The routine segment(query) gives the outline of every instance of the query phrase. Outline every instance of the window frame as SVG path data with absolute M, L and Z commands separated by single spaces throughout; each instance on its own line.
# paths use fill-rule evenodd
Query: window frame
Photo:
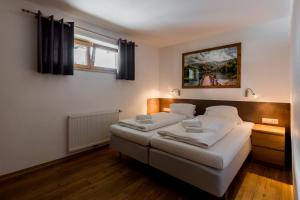
M 91 42 L 84 40 L 76 38 L 75 40 L 74 38 L 74 45 L 77 44 L 83 46 L 85 46 L 87 49 L 86 55 L 87 61 L 87 65 L 77 64 L 74 63 L 74 68 L 78 70 L 87 70 L 89 69 L 91 65 L 90 64 L 90 47 L 92 46 Z
M 87 65 L 78 64 L 74 64 L 74 68 L 75 70 L 84 71 L 96 72 L 105 73 L 110 73 L 115 74 L 117 73 L 117 69 L 110 68 L 101 66 L 94 66 L 96 48 L 105 49 L 111 51 L 118 52 L 118 49 L 116 49 L 102 45 L 94 43 L 90 41 L 79 38 L 74 38 L 74 44 L 78 44 L 86 47 L 87 49 Z M 93 48 L 92 50 L 91 52 L 91 48 Z

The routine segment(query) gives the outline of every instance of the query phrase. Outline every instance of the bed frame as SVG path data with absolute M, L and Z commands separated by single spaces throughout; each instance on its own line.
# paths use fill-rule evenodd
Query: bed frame
M 234 158 L 231 162 L 226 168 L 222 169 L 217 169 L 196 163 L 168 153 L 162 151 L 154 148 L 150 148 L 149 165 L 160 170 L 177 178 L 193 185 L 205 191 L 218 197 L 223 197 L 225 194 L 230 184 L 249 155 L 251 147 L 250 138 L 237 155 Z
M 150 146 L 143 146 L 130 141 L 114 135 L 111 136 L 110 145 L 111 147 L 119 152 L 124 154 L 137 160 L 145 164 L 148 164 L 149 162 L 149 152 Z
M 227 199 L 227 189 L 250 153 L 251 145 L 250 139 L 244 146 L 242 150 L 238 153 L 229 165 L 223 169 L 217 169 L 205 166 L 191 161 L 162 151 L 148 146 L 143 146 L 113 135 L 111 138 L 111 147 L 118 151 L 143 163 L 148 164 L 153 167 L 182 180 L 218 197 L 225 199 Z M 148 113 L 153 113 L 162 111 L 170 106 L 168 105 L 175 102 L 182 103 L 191 103 L 197 106 L 196 111 L 197 115 L 204 113 L 206 107 L 217 105 L 228 105 L 237 107 L 240 115 L 242 119 L 256 123 L 260 123 L 261 117 L 279 118 L 279 126 L 285 126 L 289 135 L 290 129 L 290 103 L 284 103 L 249 102 L 233 101 L 222 101 L 206 100 L 184 99 L 166 99 L 158 98 L 156 99 L 148 99 L 147 103 L 148 107 Z M 288 142 L 286 148 L 289 149 L 290 147 Z M 289 139 L 285 141 L 290 141 Z M 287 150 L 286 152 L 291 152 Z
M 112 148 L 118 151 L 120 155 L 124 154 L 141 162 L 149 165 L 164 172 L 182 180 L 201 189 L 218 197 L 222 197 L 226 199 L 225 194 L 230 184 L 236 175 L 246 159 L 250 153 L 251 145 L 250 138 L 245 144 L 242 150 L 238 153 L 230 164 L 226 168 L 222 169 L 217 169 L 203 165 L 197 163 L 168 153 L 148 146 L 143 146 L 129 141 L 120 137 L 112 135 L 111 140 L 110 144 Z

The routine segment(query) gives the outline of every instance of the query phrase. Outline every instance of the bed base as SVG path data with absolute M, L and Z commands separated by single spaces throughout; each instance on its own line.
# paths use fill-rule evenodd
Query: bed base
M 121 158 L 122 154 L 124 154 L 137 160 L 145 164 L 148 164 L 149 162 L 149 146 L 143 146 L 129 141 L 120 137 L 113 135 L 111 137 L 110 145 L 111 147 L 119 152 L 119 159 Z
M 218 197 L 222 197 L 226 196 L 226 192 L 229 186 L 241 167 L 248 156 L 250 152 L 250 146 L 251 144 L 247 142 L 227 167 L 223 169 L 216 169 L 199 164 L 179 157 L 153 148 L 150 149 L 150 153 L 149 164 L 153 167 L 162 171 L 177 178 L 193 185 L 201 189 Z
M 249 140 L 234 158 L 230 164 L 226 168 L 222 169 L 216 169 L 190 161 L 168 153 L 159 150 L 148 146 L 142 146 L 119 137 L 113 135 L 111 138 L 111 147 L 119 152 L 119 155 L 122 155 L 122 153 L 139 161 L 145 164 L 148 164 L 153 167 L 201 189 L 221 199 L 227 199 L 227 190 L 232 181 L 247 158 L 249 154 L 251 149 L 251 144 Z

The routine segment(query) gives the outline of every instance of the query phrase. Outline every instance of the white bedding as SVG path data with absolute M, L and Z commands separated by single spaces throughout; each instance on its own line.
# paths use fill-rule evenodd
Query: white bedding
M 174 125 L 166 127 L 163 129 L 156 132 L 161 136 L 165 138 L 182 142 L 190 144 L 204 148 L 208 148 L 210 147 L 220 140 L 236 126 L 234 122 L 225 118 L 216 117 L 201 115 L 197 116 L 197 118 L 199 121 L 201 131 L 196 131 L 192 132 L 187 130 L 183 123 L 178 123 Z
M 137 122 L 135 118 L 132 118 L 119 121 L 118 124 L 121 126 L 146 132 L 149 131 L 150 131 L 163 127 L 180 122 L 181 121 L 187 117 L 179 114 L 171 113 L 160 112 L 152 115 L 151 114 L 153 123 L 149 124 L 144 124 Z
M 111 125 L 110 129 L 112 134 L 121 138 L 125 139 L 129 141 L 143 146 L 147 146 L 150 144 L 150 140 L 152 137 L 156 132 L 156 130 L 145 132 L 133 129 L 126 127 L 121 126 L 117 124 L 113 124 L 115 125 Z
M 250 153 L 251 147 L 251 142 L 250 140 L 251 130 L 254 124 L 249 122 L 244 122 L 240 125 L 235 126 L 233 130 L 231 131 L 221 140 L 208 149 L 201 148 L 196 146 L 176 141 L 163 138 L 157 134 L 151 138 L 151 146 L 154 148 L 183 158 L 201 164 L 218 169 L 223 169 L 227 167 L 237 153 L 241 150 L 244 145 L 246 145 Z

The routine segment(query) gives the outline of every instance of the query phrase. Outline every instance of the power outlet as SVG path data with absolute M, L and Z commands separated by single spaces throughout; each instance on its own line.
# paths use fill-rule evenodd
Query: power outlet
M 262 123 L 267 124 L 271 124 L 278 125 L 279 124 L 279 120 L 278 119 L 266 118 L 262 118 Z

